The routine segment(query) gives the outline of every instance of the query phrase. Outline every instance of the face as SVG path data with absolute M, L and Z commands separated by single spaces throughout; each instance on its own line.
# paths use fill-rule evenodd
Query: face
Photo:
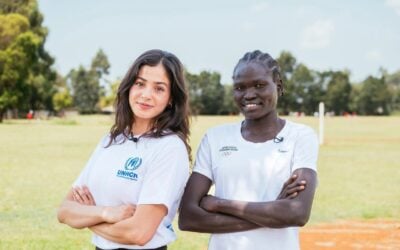
M 169 103 L 171 92 L 171 84 L 164 67 L 161 63 L 156 66 L 149 66 L 145 65 L 140 68 L 137 78 L 131 88 L 129 94 L 129 101 L 131 109 L 134 115 L 135 123 L 141 123 L 148 126 L 153 122 L 154 118 L 163 112 Z
M 274 82 L 272 72 L 265 69 L 265 67 L 258 63 L 254 63 L 243 63 L 238 66 L 234 73 L 233 79 L 234 85 L 234 99 L 236 103 L 246 119 L 258 119 L 264 117 L 272 112 L 276 112 L 277 101 L 278 97 L 278 88 L 282 87 L 280 82 L 276 83 Z

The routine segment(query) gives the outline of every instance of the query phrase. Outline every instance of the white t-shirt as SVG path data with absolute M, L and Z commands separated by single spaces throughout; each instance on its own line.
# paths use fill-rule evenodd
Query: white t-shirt
M 109 136 L 105 136 L 99 143 L 87 164 L 72 186 L 87 185 L 93 196 L 97 206 L 115 206 L 125 204 L 164 204 L 168 209 L 168 214 L 164 217 L 153 238 L 145 246 L 119 244 L 108 240 L 98 235 L 94 234 L 92 238 L 92 244 L 104 249 L 117 248 L 132 248 L 137 249 L 156 248 L 167 244 L 176 239 L 172 226 L 172 222 L 175 215 L 189 175 L 189 162 L 186 148 L 182 140 L 176 135 L 169 135 L 159 138 L 140 138 L 138 142 L 127 140 L 121 144 L 122 136 L 117 137 L 117 143 L 113 143 L 110 147 L 105 148 L 109 141 Z
M 215 185 L 215 196 L 220 198 L 253 202 L 263 202 L 276 200 L 284 183 L 291 175 L 293 171 L 299 168 L 309 168 L 316 170 L 317 166 L 318 146 L 317 136 L 312 129 L 306 126 L 292 122 L 286 120 L 285 126 L 277 135 L 275 140 L 271 140 L 261 143 L 255 143 L 247 141 L 241 136 L 241 123 L 223 125 L 210 129 L 203 138 L 197 154 L 194 171 L 208 177 Z M 267 249 L 286 250 L 299 249 L 298 230 L 297 226 L 279 229 L 263 228 L 241 232 L 212 234 L 209 243 L 209 249 L 214 250 L 248 250 Z

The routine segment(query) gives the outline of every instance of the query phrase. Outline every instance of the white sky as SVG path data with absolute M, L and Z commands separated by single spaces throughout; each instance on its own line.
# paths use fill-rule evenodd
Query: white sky
M 259 49 L 277 58 L 282 50 L 290 51 L 301 62 L 313 69 L 324 70 L 334 69 L 338 70 L 349 69 L 353 81 L 361 81 L 368 75 L 377 75 L 381 66 L 391 72 L 400 69 L 400 0 L 288 0 L 284 1 L 218 0 L 187 1 L 182 0 L 154 1 L 120 0 L 39 0 L 39 7 L 45 18 L 44 25 L 50 28 L 46 48 L 56 59 L 55 68 L 64 75 L 81 64 L 87 66 L 99 48 L 103 49 L 107 55 L 111 64 L 109 79 L 113 80 L 124 75 L 135 58 L 148 49 L 159 48 L 176 54 L 191 73 L 198 73 L 202 70 L 212 70 L 221 73 L 223 83 L 230 83 L 233 67 L 245 52 Z

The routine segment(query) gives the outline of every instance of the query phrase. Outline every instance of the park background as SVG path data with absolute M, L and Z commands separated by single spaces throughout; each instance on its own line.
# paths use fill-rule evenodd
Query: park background
M 374 248 L 399 249 L 400 190 L 397 186 L 400 179 L 400 162 L 398 158 L 400 147 L 400 65 L 398 58 L 400 39 L 400 5 L 399 1 L 311 1 L 281 3 L 277 1 L 204 1 L 200 3 L 176 1 L 144 3 L 137 1 L 98 1 L 0 0 L 0 121 L 0 249 L 91 249 L 88 230 L 74 230 L 59 224 L 56 219 L 56 209 L 102 135 L 108 131 L 112 123 L 112 104 L 119 82 L 135 58 L 147 49 L 159 48 L 171 51 L 179 57 L 185 65 L 193 114 L 191 144 L 195 151 L 204 132 L 213 125 L 241 120 L 231 98 L 231 73 L 235 64 L 245 52 L 256 49 L 268 52 L 277 59 L 281 67 L 286 92 L 279 102 L 280 113 L 289 119 L 307 124 L 318 130 L 318 121 L 315 117 L 319 101 L 325 103 L 327 112 L 324 144 L 320 148 L 319 169 L 319 183 L 309 227 L 313 230 L 326 223 L 348 227 L 372 222 L 366 229 L 357 228 L 352 231 L 330 231 L 331 239 L 314 239 L 305 249 L 334 249 Z M 170 249 L 206 249 L 208 235 L 178 232 L 179 238 Z M 337 240 L 336 236 L 346 232 L 351 237 Z M 358 234 L 368 237 L 354 243 Z M 378 242 L 372 242 L 372 235 L 379 235 Z M 302 239 L 306 240 L 307 232 L 303 230 Z M 29 113 L 33 115 L 31 119 L 25 119 Z

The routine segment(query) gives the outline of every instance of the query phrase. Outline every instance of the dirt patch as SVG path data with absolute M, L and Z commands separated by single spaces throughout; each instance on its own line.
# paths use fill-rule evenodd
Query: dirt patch
M 370 220 L 366 221 L 342 221 L 333 223 L 308 226 L 300 230 L 300 235 L 301 249 L 304 250 L 333 249 L 337 250 L 358 249 L 400 249 L 400 221 L 374 220 Z

